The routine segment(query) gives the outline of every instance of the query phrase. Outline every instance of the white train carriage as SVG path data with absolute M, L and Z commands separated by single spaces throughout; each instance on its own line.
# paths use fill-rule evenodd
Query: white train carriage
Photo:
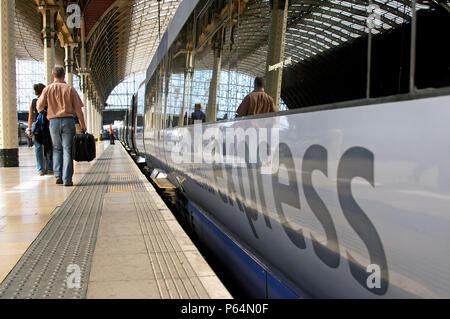
M 271 18 L 277 13 L 269 1 L 189 1 L 182 3 L 169 27 L 147 72 L 147 78 L 136 94 L 127 116 L 123 140 L 135 153 L 145 157 L 150 168 L 163 171 L 186 200 L 194 231 L 216 254 L 250 296 L 274 298 L 318 297 L 323 298 L 450 298 L 450 134 L 448 128 L 450 119 L 449 16 L 448 1 L 372 1 L 367 3 L 348 1 L 288 1 L 284 53 L 288 63 L 282 63 L 281 104 L 290 110 L 236 119 L 232 118 L 244 91 L 251 91 L 247 76 L 268 76 L 267 52 L 273 50 L 269 34 L 275 30 Z M 226 120 L 189 125 L 190 107 L 199 100 L 204 101 L 208 108 L 218 106 L 215 117 L 227 116 Z

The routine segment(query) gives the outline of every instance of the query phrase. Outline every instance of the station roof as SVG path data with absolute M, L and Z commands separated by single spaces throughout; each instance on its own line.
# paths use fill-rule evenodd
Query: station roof
M 15 16 L 16 16 L 15 22 L 16 22 L 15 28 L 16 32 L 16 59 L 30 60 L 43 61 L 44 57 L 42 35 L 41 37 L 42 19 L 41 15 L 37 9 L 36 3 L 34 1 L 20 0 L 16 0 Z
M 92 80 L 102 101 L 105 101 L 115 86 L 128 76 L 138 72 L 146 71 L 162 36 L 177 8 L 181 0 L 165 0 L 161 1 L 149 0 L 77 0 L 85 18 L 87 66 L 90 70 Z M 21 59 L 43 61 L 42 20 L 38 8 L 38 4 L 47 2 L 49 0 L 16 0 L 16 58 Z M 63 52 L 57 43 L 56 61 L 63 61 Z M 79 48 L 75 49 L 76 67 L 80 65 Z M 74 38 L 79 39 L 79 35 L 75 31 Z M 63 1 L 66 6 L 68 1 Z
M 91 77 L 102 101 L 105 101 L 116 85 L 129 75 L 146 70 L 158 46 L 159 41 L 176 10 L 182 0 L 78 0 L 85 16 L 86 36 L 87 65 L 91 73 Z M 402 24 L 411 18 L 411 0 L 377 0 L 367 1 L 345 0 L 289 0 L 289 16 L 286 36 L 285 57 L 296 63 L 313 57 L 367 34 L 368 5 L 375 5 L 378 11 L 372 12 L 380 15 L 373 33 L 383 32 Z M 235 53 L 231 54 L 229 62 L 242 72 L 252 75 L 264 74 L 266 56 L 270 21 L 270 15 L 266 14 L 269 6 L 269 0 L 249 0 L 245 11 L 242 15 L 236 37 L 242 41 L 235 48 Z M 51 0 L 16 0 L 16 30 L 17 58 L 43 60 L 43 49 L 41 32 L 42 26 L 40 14 L 37 10 L 37 3 Z M 449 1 L 441 0 L 417 0 L 418 8 L 428 8 L 434 6 L 440 6 L 450 11 Z
M 410 0 L 374 0 L 370 1 L 348 0 L 289 0 L 288 19 L 285 41 L 285 60 L 291 61 L 291 65 L 304 61 L 320 57 L 325 53 L 353 40 L 367 35 L 369 31 L 368 23 L 373 23 L 372 34 L 382 33 L 398 27 L 411 19 L 412 13 Z M 246 9 L 240 18 L 239 27 L 234 36 L 234 51 L 226 58 L 232 67 L 241 72 L 255 76 L 265 75 L 265 58 L 267 54 L 270 29 L 269 0 L 249 0 Z M 449 1 L 443 0 L 417 0 L 417 9 L 427 9 L 437 6 L 450 10 Z M 370 22 L 368 18 L 372 14 Z
M 87 44 L 86 49 L 89 54 L 87 63 L 91 71 L 91 75 L 101 99 L 105 101 L 116 85 L 129 75 L 146 70 L 160 42 L 160 38 L 163 34 L 181 1 L 179 0 L 165 1 L 143 0 L 121 1 L 103 0 L 98 2 L 90 1 L 87 5 L 85 11 L 86 18 L 92 17 L 92 21 L 86 21 Z M 94 20 L 98 20 L 95 24 L 91 25 Z M 114 3 L 108 6 L 110 2 Z

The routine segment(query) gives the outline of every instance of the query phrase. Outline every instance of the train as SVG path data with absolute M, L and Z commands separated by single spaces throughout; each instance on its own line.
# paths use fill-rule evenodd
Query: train
M 266 61 L 271 22 L 272 1 L 185 0 L 180 5 L 166 31 L 147 71 L 147 77 L 133 96 L 118 138 L 137 161 L 147 165 L 152 179 L 165 178 L 176 190 L 176 197 L 185 210 L 193 232 L 216 256 L 248 296 L 254 298 L 450 298 L 450 141 L 450 78 L 448 33 L 436 30 L 450 30 L 448 2 L 420 2 L 415 15 L 405 3 L 393 1 L 397 6 L 385 6 L 382 1 L 371 1 L 379 7 L 380 31 L 367 33 L 366 22 L 348 14 L 363 15 L 357 4 L 352 12 L 344 1 L 288 1 L 284 56 L 291 58 L 283 66 L 280 97 L 290 110 L 202 123 L 184 123 L 177 119 L 189 114 L 192 88 L 189 81 L 199 72 L 213 73 L 217 57 L 221 55 L 221 68 L 254 77 L 267 74 Z M 168 107 L 168 95 L 173 94 L 171 80 L 175 75 L 184 80 L 183 103 L 179 108 Z

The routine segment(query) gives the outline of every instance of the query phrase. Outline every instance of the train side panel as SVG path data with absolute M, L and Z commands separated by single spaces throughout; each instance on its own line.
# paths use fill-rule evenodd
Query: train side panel
M 312 297 L 357 298 L 450 297 L 450 256 L 449 252 L 450 230 L 450 166 L 450 137 L 447 131 L 447 120 L 450 116 L 450 96 L 421 99 L 308 113 L 301 113 L 203 125 L 201 129 L 207 138 L 199 145 L 189 144 L 189 136 L 194 136 L 194 126 L 155 131 L 152 138 L 146 140 L 152 153 L 146 154 L 151 167 L 161 167 L 181 179 L 188 199 L 208 213 L 210 218 L 225 229 L 269 267 Z M 257 128 L 257 137 L 261 138 L 259 129 L 268 130 L 270 136 L 279 135 L 279 141 L 271 143 L 272 155 L 278 154 L 279 164 L 273 172 L 262 171 L 263 163 L 249 163 L 249 158 L 241 165 L 222 164 L 213 154 L 223 154 L 223 142 L 216 137 L 225 136 L 226 128 L 249 133 L 253 128 Z M 202 161 L 196 163 L 194 156 L 203 150 Z M 246 157 L 256 150 L 247 150 Z M 228 154 L 221 159 L 228 158 L 233 154 Z

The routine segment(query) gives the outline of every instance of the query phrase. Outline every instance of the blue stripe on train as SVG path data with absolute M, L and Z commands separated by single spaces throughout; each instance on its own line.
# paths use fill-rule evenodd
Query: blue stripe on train
M 234 278 L 238 281 L 240 286 L 245 290 L 246 294 L 252 298 L 272 298 L 295 299 L 300 297 L 289 289 L 269 271 L 268 271 L 213 223 L 190 201 L 188 203 L 188 209 L 192 214 L 195 227 L 195 231 L 201 239 L 212 251 L 216 252 L 216 256 L 226 267 L 231 273 Z

